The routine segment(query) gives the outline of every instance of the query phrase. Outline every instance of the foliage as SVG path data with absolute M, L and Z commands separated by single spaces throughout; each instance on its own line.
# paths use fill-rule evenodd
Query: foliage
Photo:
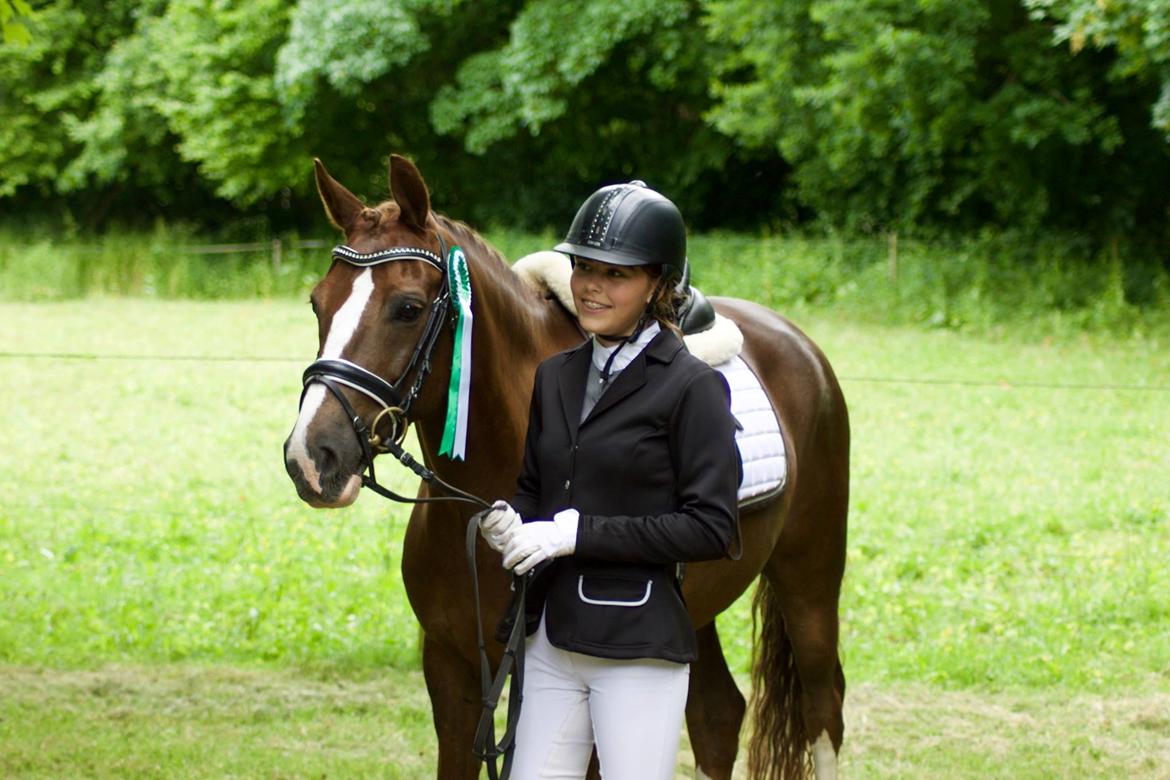
M 134 1 L 62 0 L 39 10 L 31 23 L 35 32 L 28 46 L 0 46 L 0 82 L 5 86 L 0 95 L 0 198 L 13 196 L 20 187 L 30 187 L 42 193 L 53 190 L 55 181 L 79 150 L 69 131 L 71 123 L 91 110 L 95 81 L 104 64 L 104 51 L 131 29 Z M 94 26 L 89 22 L 100 15 L 104 23 Z
M 803 199 L 830 221 L 855 228 L 998 224 L 1030 228 L 1044 223 L 1074 225 L 1111 233 L 1132 228 L 1137 212 L 1164 210 L 1169 202 L 1158 180 L 1170 170 L 1168 148 L 1133 108 L 1155 97 L 1145 73 L 1115 82 L 1112 53 L 1075 57 L 1052 45 L 1052 29 L 1011 2 L 965 0 L 944 4 L 929 0 L 901 3 L 812 0 L 759 3 L 746 0 L 714 0 L 708 19 L 711 36 L 725 46 L 715 90 L 720 100 L 709 115 L 716 126 L 749 146 L 774 146 L 791 165 Z
M 1106 2 L 1083 0 L 1024 0 L 1034 18 L 1056 22 L 1054 35 L 1057 42 L 1067 45 L 1071 54 L 1077 56 L 1086 48 L 1116 52 L 1117 58 L 1108 75 L 1113 79 L 1145 78 L 1160 85 L 1159 98 L 1152 108 L 1152 123 L 1170 139 L 1170 6 L 1163 0 L 1113 0 Z
M 469 150 L 482 152 L 496 142 L 513 136 L 522 126 L 536 136 L 543 126 L 566 115 L 574 91 L 612 56 L 616 48 L 630 39 L 658 32 L 661 59 L 651 65 L 648 76 L 662 87 L 674 86 L 669 61 L 678 57 L 682 48 L 677 26 L 688 17 L 688 5 L 680 0 L 661 2 L 645 1 L 616 5 L 599 0 L 571 6 L 551 0 L 542 0 L 526 6 L 511 24 L 509 41 L 502 48 L 467 59 L 457 74 L 458 87 L 443 89 L 433 108 L 437 129 L 448 132 L 461 128 Z
M 274 62 L 287 27 L 287 3 L 275 0 L 216 6 L 216 13 L 208 14 L 206 4 L 197 0 L 170 0 L 161 15 L 143 18 L 133 34 L 111 53 L 101 77 L 103 92 L 99 111 L 75 129 L 76 136 L 87 145 L 74 170 L 75 178 L 88 171 L 107 181 L 124 173 L 122 161 L 131 155 L 126 141 L 142 140 L 155 146 L 170 135 L 178 140 L 177 151 L 182 160 L 196 165 L 202 177 L 214 184 L 216 194 L 245 206 L 278 192 L 303 174 L 303 161 L 311 154 L 294 125 L 287 123 L 275 91 Z
M 1170 274 L 1162 268 L 1157 247 L 1130 240 L 1099 251 L 1084 235 L 1053 233 L 1034 235 L 990 232 L 961 239 L 925 241 L 810 233 L 765 237 L 723 232 L 692 235 L 689 244 L 696 283 L 703 289 L 765 302 L 787 312 L 832 311 L 862 322 L 921 326 L 984 334 L 1019 328 L 1033 334 L 1064 334 L 1098 331 L 1126 335 L 1170 333 Z M 0 301 L 63 300 L 108 295 L 175 299 L 304 298 L 319 277 L 324 249 L 299 247 L 297 236 L 285 234 L 277 266 L 269 243 L 255 244 L 253 250 L 219 254 L 198 254 L 206 238 L 192 232 L 160 227 L 151 233 L 113 233 L 99 243 L 53 240 L 27 241 L 21 232 L 0 232 Z M 548 247 L 557 239 L 551 230 L 540 235 L 496 227 L 485 234 L 510 259 Z M 328 237 L 327 230 L 311 238 Z
M 694 221 L 709 223 L 727 216 L 710 197 L 709 177 L 734 157 L 734 147 L 701 120 L 709 101 L 707 87 L 708 44 L 703 40 L 697 4 L 683 0 L 646 0 L 617 4 L 599 0 L 571 4 L 553 0 L 529 1 L 510 23 L 507 39 L 496 47 L 465 59 L 452 84 L 442 88 L 431 105 L 431 119 L 438 132 L 456 135 L 470 153 L 524 157 L 538 167 L 521 186 L 536 196 L 525 200 L 526 210 L 547 213 L 543 221 L 563 229 L 583 197 L 599 183 L 640 178 L 673 195 Z
M 23 24 L 22 17 L 30 16 L 32 12 L 26 0 L 0 0 L 0 30 L 3 42 L 15 44 L 27 44 L 31 38 L 27 29 Z
M 417 54 L 426 50 L 430 42 L 421 35 L 417 18 L 400 4 L 370 0 L 332 5 L 302 0 L 294 11 L 288 39 L 278 54 L 276 77 L 283 101 L 296 114 L 302 114 L 314 98 L 318 78 L 346 97 L 358 99 L 368 83 L 409 62 Z M 394 41 L 396 45 L 386 46 L 386 41 Z
M 92 110 L 69 115 L 65 123 L 70 139 L 81 147 L 61 173 L 57 187 L 68 192 L 84 192 L 103 187 L 133 185 L 164 199 L 178 187 L 189 186 L 202 189 L 194 174 L 175 152 L 180 139 L 170 127 L 162 110 L 167 81 L 157 60 L 168 50 L 165 36 L 155 34 L 166 3 L 159 1 L 137 5 L 133 31 L 113 44 L 95 78 Z
M 28 19 L 32 43 L 0 45 L 0 194 L 7 210 L 22 215 L 63 208 L 88 226 L 160 216 L 209 226 L 243 215 L 286 230 L 320 221 L 309 161 L 319 155 L 339 178 L 370 200 L 386 197 L 383 162 L 390 149 L 411 154 L 429 179 L 437 207 L 472 221 L 562 230 L 582 198 L 600 184 L 640 177 L 674 197 L 695 227 L 771 227 L 820 222 L 855 232 L 891 230 L 920 235 L 985 228 L 1091 230 L 1099 247 L 1135 231 L 1164 242 L 1170 197 L 1159 183 L 1170 174 L 1170 47 L 1164 0 L 956 0 L 952 3 L 833 0 L 583 0 L 340 0 L 333 2 L 150 0 L 43 0 Z M 5 19 L 25 1 L 3 0 Z

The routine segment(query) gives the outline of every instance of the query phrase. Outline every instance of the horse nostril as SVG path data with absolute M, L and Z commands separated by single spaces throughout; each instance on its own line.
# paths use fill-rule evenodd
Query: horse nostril
M 336 452 L 331 448 L 327 446 L 321 446 L 316 459 L 319 471 L 324 476 L 331 476 L 337 471 L 339 464 L 339 459 Z

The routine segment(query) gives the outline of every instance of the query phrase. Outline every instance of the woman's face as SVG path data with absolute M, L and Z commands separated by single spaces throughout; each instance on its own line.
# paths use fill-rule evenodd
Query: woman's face
M 652 296 L 655 279 L 642 267 L 620 266 L 578 257 L 575 261 L 570 281 L 571 289 L 581 326 L 592 334 L 623 337 L 631 334 Z

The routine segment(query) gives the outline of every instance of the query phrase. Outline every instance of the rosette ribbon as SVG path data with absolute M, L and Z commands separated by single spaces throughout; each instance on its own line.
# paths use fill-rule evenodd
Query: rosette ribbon
M 454 345 L 449 387 L 446 418 L 439 454 L 454 460 L 465 460 L 469 414 L 473 323 L 471 282 L 466 257 L 460 246 L 452 246 L 447 256 L 447 270 L 455 317 Z

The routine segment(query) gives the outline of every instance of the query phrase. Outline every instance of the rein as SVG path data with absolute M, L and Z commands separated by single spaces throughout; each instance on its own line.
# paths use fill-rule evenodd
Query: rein
M 334 248 L 331 257 L 362 268 L 401 260 L 418 260 L 429 263 L 443 274 L 440 290 L 430 309 L 424 330 L 403 373 L 393 383 L 355 363 L 342 359 L 317 359 L 303 373 L 302 405 L 309 386 L 319 382 L 341 404 L 357 437 L 362 454 L 360 468 L 362 486 L 386 498 L 401 503 L 419 504 L 445 501 L 467 503 L 484 510 L 492 508 L 486 500 L 448 484 L 401 447 L 410 423 L 408 413 L 431 369 L 431 355 L 446 318 L 452 314 L 450 275 L 444 262 L 447 246 L 439 235 L 440 254 L 421 247 L 395 247 L 365 254 L 344 245 Z M 474 736 L 473 753 L 487 766 L 489 780 L 507 780 L 510 772 L 522 695 L 525 628 L 524 613 L 528 578 L 513 576 L 511 613 L 504 618 L 512 624 L 498 671 L 493 679 L 485 643 L 476 560 L 477 517 L 472 515 L 467 526 L 466 549 L 475 607 L 483 706 Z M 387 452 L 426 483 L 440 488 L 448 495 L 411 498 L 403 496 L 378 483 L 374 467 L 375 455 Z M 346 386 L 368 397 L 382 408 L 368 427 L 340 387 Z M 509 675 L 511 680 L 505 730 L 499 742 L 495 740 L 494 713 Z M 391 425 L 387 438 L 376 433 L 384 417 Z M 401 391 L 408 376 L 417 369 L 416 377 L 404 397 Z M 496 763 L 502 758 L 502 769 Z

